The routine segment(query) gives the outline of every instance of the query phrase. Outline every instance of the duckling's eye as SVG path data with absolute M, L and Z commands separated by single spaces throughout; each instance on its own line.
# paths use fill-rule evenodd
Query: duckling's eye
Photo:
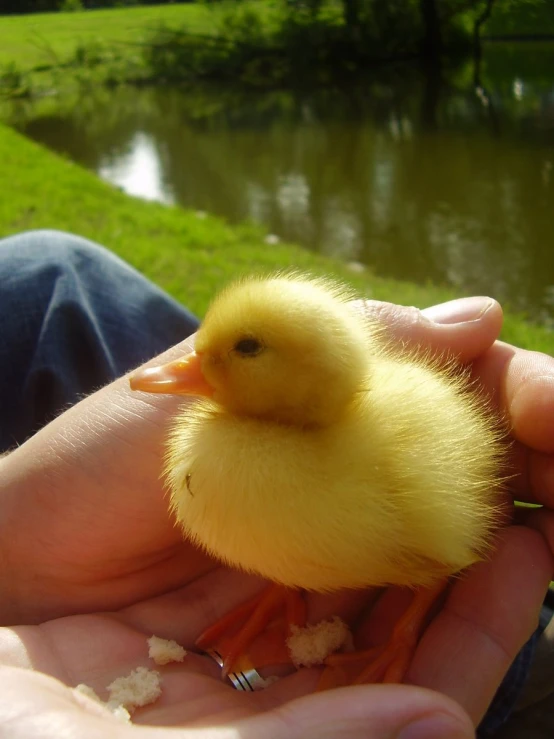
M 263 347 L 260 341 L 254 338 L 242 338 L 234 345 L 233 349 L 243 356 L 247 356 L 251 357 L 256 355 L 261 352 Z

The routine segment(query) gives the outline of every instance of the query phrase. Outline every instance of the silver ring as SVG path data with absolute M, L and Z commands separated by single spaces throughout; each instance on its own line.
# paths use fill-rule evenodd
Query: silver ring
M 245 671 L 229 673 L 227 677 L 236 690 L 252 692 L 266 688 L 267 684 L 264 678 L 253 668 Z M 222 669 L 224 660 L 219 652 L 214 649 L 209 649 L 204 653 L 210 656 Z

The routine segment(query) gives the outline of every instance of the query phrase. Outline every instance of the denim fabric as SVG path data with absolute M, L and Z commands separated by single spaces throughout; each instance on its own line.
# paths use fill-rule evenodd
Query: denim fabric
M 170 297 L 109 251 L 84 239 L 56 231 L 36 231 L 0 240 L 0 452 L 19 444 L 62 410 L 100 386 L 107 383 L 193 333 L 198 325 L 197 319 Z
M 36 231 L 0 240 L 0 452 L 20 443 L 62 410 L 92 391 L 185 338 L 197 329 L 198 321 L 194 316 L 133 269 L 105 249 L 84 239 L 55 231 Z M 538 632 L 522 650 L 508 673 L 478 731 L 478 736 L 483 739 L 493 736 L 496 729 L 508 718 L 528 674 Z

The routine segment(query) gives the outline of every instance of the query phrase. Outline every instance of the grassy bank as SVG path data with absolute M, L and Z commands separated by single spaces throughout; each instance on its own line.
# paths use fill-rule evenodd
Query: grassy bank
M 1 17 L 0 30 L 0 91 L 7 97 L 22 97 L 49 94 L 54 91 L 65 91 L 88 85 L 110 84 L 129 81 L 136 82 L 149 77 L 143 57 L 143 41 L 146 36 L 161 30 L 186 29 L 193 34 L 211 33 L 219 11 L 214 11 L 205 3 L 187 3 L 187 4 L 105 9 L 68 13 L 48 13 Z
M 369 272 L 354 275 L 340 263 L 287 244 L 267 245 L 264 240 L 265 234 L 259 227 L 249 226 L 231 227 L 220 219 L 129 197 L 78 166 L 56 156 L 0 124 L 0 152 L 4 181 L 10 183 L 8 195 L 0 200 L 0 236 L 38 228 L 57 228 L 80 234 L 103 244 L 128 261 L 199 315 L 203 315 L 212 294 L 232 278 L 248 272 L 293 266 L 321 273 L 331 273 L 350 281 L 364 296 L 422 307 L 456 297 L 451 290 L 430 285 L 424 287 L 374 276 Z M 554 349 L 554 335 L 545 329 L 528 325 L 518 317 L 509 316 L 506 322 L 504 338 L 519 345 L 552 353 Z
M 139 42 L 147 31 L 162 26 L 169 28 L 186 28 L 195 34 L 209 32 L 214 16 L 208 5 L 201 3 L 106 9 L 91 11 L 67 13 L 48 13 L 13 16 L 2 16 L 0 26 L 0 65 L 14 62 L 23 70 L 69 62 L 78 48 L 98 44 L 121 47 Z

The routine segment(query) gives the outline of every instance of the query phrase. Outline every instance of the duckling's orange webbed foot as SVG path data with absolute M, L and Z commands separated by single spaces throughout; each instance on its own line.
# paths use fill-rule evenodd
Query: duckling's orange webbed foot
M 330 655 L 325 661 L 326 665 L 318 684 L 317 691 L 346 685 L 380 683 L 402 683 L 405 677 L 422 634 L 430 612 L 437 599 L 447 586 L 446 579 L 433 587 L 418 590 L 407 609 L 398 621 L 387 644 L 366 650 L 351 653 Z
M 306 626 L 306 607 L 301 592 L 276 585 L 270 585 L 260 594 L 232 610 L 203 632 L 196 641 L 196 646 L 204 650 L 215 650 L 223 657 L 222 678 L 233 672 L 259 668 L 269 665 L 290 664 L 291 660 L 285 640 L 291 635 L 291 626 Z

